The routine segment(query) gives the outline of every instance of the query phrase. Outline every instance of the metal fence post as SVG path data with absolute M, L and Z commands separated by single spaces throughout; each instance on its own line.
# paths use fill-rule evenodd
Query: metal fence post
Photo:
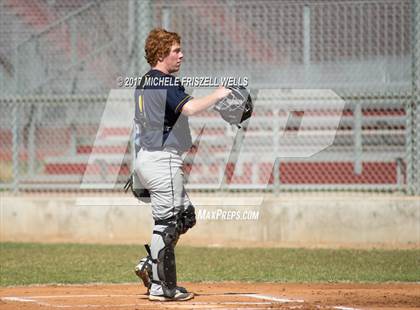
M 362 172 L 362 155 L 363 151 L 362 140 L 362 122 L 363 124 L 362 117 L 363 117 L 362 112 L 362 103 L 356 102 L 355 108 L 354 109 L 354 113 L 353 117 L 354 121 L 354 126 L 353 130 L 354 134 L 354 153 L 355 157 L 354 162 L 354 170 L 355 174 L 361 174 Z
M 167 30 L 170 31 L 171 25 L 171 7 L 164 6 L 162 9 L 162 27 Z
M 35 103 L 32 103 L 31 109 L 31 113 L 32 113 L 30 122 L 29 127 L 27 146 L 28 150 L 28 175 L 32 178 L 35 172 L 36 154 L 36 129 L 39 110 L 38 108 L 38 104 L 35 100 Z
M 412 0 L 412 78 L 412 99 L 409 104 L 409 108 L 407 112 L 408 121 L 407 122 L 408 127 L 407 130 L 408 135 L 407 137 L 409 157 L 409 161 L 407 162 L 408 174 L 408 186 L 410 194 L 420 194 L 420 166 L 419 162 L 420 158 L 419 152 L 420 150 L 420 129 L 419 102 L 420 80 L 419 82 L 420 68 L 420 5 L 417 0 Z
M 274 193 L 277 197 L 279 195 L 280 191 L 280 177 L 281 179 L 280 170 L 280 158 L 277 158 L 274 163 L 273 172 L 273 176 L 274 180 L 273 181 L 274 189 Z
M 412 101 L 414 97 L 414 93 L 412 93 L 410 100 L 406 103 L 405 110 L 406 115 L 405 142 L 406 164 L 406 190 L 408 194 L 412 194 L 412 165 L 413 161 L 412 154 L 412 140 L 411 135 L 412 131 L 411 126 L 412 128 L 412 113 L 411 109 Z
M 77 22 L 76 18 L 69 19 L 68 24 L 68 25 L 70 33 L 70 47 L 71 63 L 72 65 L 76 65 L 78 61 L 78 37 L 77 26 Z M 73 74 L 76 75 L 76 73 Z
M 19 187 L 20 167 L 19 163 L 20 143 L 20 126 L 19 122 L 20 114 L 20 101 L 15 99 L 13 109 L 12 134 L 13 138 L 12 139 L 12 146 L 13 178 L 13 192 L 16 193 L 19 191 Z
M 19 99 L 20 89 L 20 71 L 19 73 L 20 65 L 20 48 L 21 47 L 17 46 L 16 51 L 14 69 L 15 67 L 15 89 L 16 99 L 12 102 L 14 103 L 12 115 L 12 161 L 13 181 L 12 188 L 14 193 L 17 193 L 19 190 L 20 166 L 19 160 L 20 146 L 20 107 L 21 103 Z
M 137 56 L 136 58 L 140 60 L 140 63 L 136 63 L 135 72 L 145 74 L 149 66 L 144 57 L 143 57 L 145 41 L 149 32 L 153 26 L 152 19 L 153 14 L 151 0 L 147 0 L 143 1 L 140 1 L 138 9 L 138 18 L 136 15 L 137 31 L 136 39 L 137 41 Z
M 279 139 L 281 132 L 279 117 L 280 109 L 276 107 L 272 111 L 273 115 L 273 119 L 272 123 L 273 127 L 273 146 L 275 154 L 279 154 L 280 148 L 279 143 Z M 280 191 L 280 176 L 280 162 L 281 158 L 277 158 L 274 163 L 273 170 L 273 181 L 274 191 L 275 195 L 278 195 Z
M 417 92 L 416 100 L 414 104 L 413 111 L 413 167 L 413 194 L 420 195 L 420 153 L 419 155 L 420 149 L 420 117 L 419 112 L 420 114 L 419 101 L 419 95 Z
M 306 4 L 303 9 L 303 59 L 305 74 L 305 82 L 308 82 L 307 83 L 311 81 L 310 71 L 311 53 L 311 22 L 310 24 L 311 14 L 310 7 Z

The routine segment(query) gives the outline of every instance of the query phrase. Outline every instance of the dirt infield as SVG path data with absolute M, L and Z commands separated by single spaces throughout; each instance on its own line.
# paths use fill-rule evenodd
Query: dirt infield
M 420 308 L 420 284 L 296 284 L 222 282 L 224 283 L 180 283 L 197 295 L 192 301 L 174 303 L 169 301 L 165 303 L 148 301 L 144 288 L 138 284 L 103 284 L 9 287 L 0 289 L 0 309 L 46 309 L 57 308 L 78 309 L 82 308 L 113 309 L 253 309 L 338 309 L 346 310 L 361 309 L 409 309 Z

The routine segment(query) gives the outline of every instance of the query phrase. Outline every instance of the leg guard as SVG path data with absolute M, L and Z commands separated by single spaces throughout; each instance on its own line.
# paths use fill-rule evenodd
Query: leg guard
M 158 252 L 157 257 L 157 277 L 153 273 L 153 282 L 161 284 L 163 291 L 165 296 L 172 297 L 176 294 L 177 281 L 176 270 L 175 253 L 174 248 L 179 236 L 176 226 L 172 225 L 167 227 L 162 231 L 153 230 L 153 234 L 161 235 L 164 245 L 164 247 Z

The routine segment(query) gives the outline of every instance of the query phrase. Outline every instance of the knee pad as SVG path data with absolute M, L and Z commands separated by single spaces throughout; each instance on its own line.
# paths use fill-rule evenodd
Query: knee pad
M 184 209 L 179 215 L 177 221 L 177 227 L 179 234 L 183 234 L 185 233 L 196 224 L 196 220 L 195 209 L 193 205 L 190 205 Z
M 157 263 L 157 269 L 158 277 L 161 283 L 163 289 L 166 296 L 171 296 L 175 294 L 175 290 L 177 283 L 176 269 L 175 254 L 174 248 L 179 236 L 177 231 L 176 226 L 167 226 L 163 232 L 155 231 L 152 233 L 159 234 L 162 238 L 165 246 L 158 252 Z

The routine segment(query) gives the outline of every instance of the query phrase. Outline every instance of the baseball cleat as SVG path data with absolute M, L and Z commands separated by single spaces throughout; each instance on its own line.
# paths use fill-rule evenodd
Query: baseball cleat
M 189 292 L 184 293 L 176 291 L 178 292 L 173 297 L 169 297 L 162 295 L 149 295 L 149 300 L 152 301 L 159 301 L 163 302 L 174 301 L 186 301 L 194 298 L 194 294 Z
M 179 293 L 189 293 L 184 287 L 178 286 L 176 288 L 176 292 Z

